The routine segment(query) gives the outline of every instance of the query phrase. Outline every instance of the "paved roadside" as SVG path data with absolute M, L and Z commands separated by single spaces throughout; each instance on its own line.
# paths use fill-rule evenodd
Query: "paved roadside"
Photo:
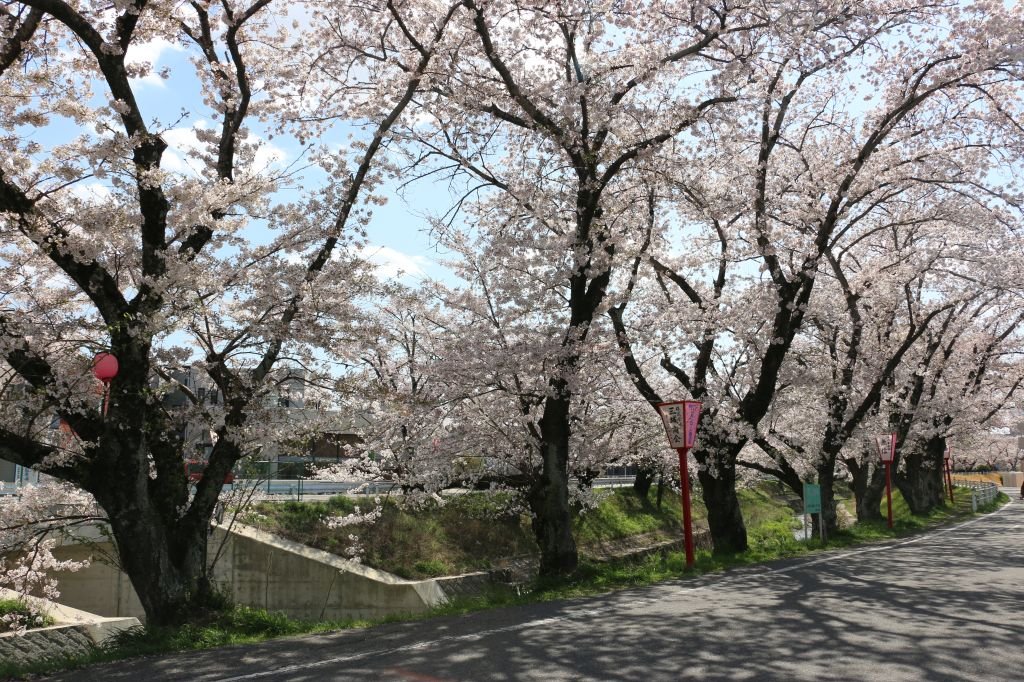
M 53 679 L 121 681 L 196 680 L 545 680 L 1017 680 L 1024 679 L 1024 507 L 1017 493 L 1006 507 L 995 513 L 913 538 L 624 591 L 602 596 L 488 611 L 464 616 L 385 626 L 111 664 L 65 674 Z

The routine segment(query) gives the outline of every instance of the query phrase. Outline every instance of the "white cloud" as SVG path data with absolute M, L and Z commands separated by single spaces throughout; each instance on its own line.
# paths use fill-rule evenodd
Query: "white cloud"
M 254 156 L 253 163 L 254 170 L 258 172 L 279 164 L 286 159 L 286 154 L 284 150 L 262 139 L 260 145 Z
M 165 87 L 165 81 L 156 73 L 160 60 L 167 51 L 181 52 L 183 47 L 169 41 L 159 38 L 152 41 L 143 43 L 131 44 L 125 57 L 125 65 L 132 66 L 149 63 L 153 71 L 141 79 L 132 79 L 132 85 L 151 85 L 159 87 Z
M 426 275 L 425 268 L 430 266 L 434 263 L 428 258 L 421 255 L 404 253 L 386 246 L 369 244 L 360 249 L 359 256 L 375 266 L 375 274 L 382 279 L 403 279 L 407 278 L 418 279 Z
M 168 147 L 162 159 L 162 168 L 168 171 L 192 175 L 196 175 L 187 156 L 190 152 L 202 150 L 204 146 L 198 138 L 196 130 L 208 128 L 207 121 L 200 120 L 193 126 L 189 128 L 176 128 L 165 131 L 161 134 L 162 139 L 167 143 Z
M 196 174 L 193 168 L 197 161 L 187 158 L 190 152 L 203 151 L 207 149 L 206 143 L 199 141 L 197 130 L 206 130 L 211 126 L 206 120 L 199 120 L 191 127 L 174 128 L 160 134 L 168 146 L 163 159 L 162 167 L 168 171 L 192 175 Z M 284 150 L 259 138 L 259 146 L 254 155 L 251 172 L 260 173 L 283 162 L 287 156 Z
M 411 284 L 427 276 L 425 268 L 432 267 L 439 267 L 437 263 L 425 256 L 414 254 L 408 254 L 386 246 L 372 244 L 368 244 L 358 249 L 355 256 L 373 266 L 375 276 L 382 280 L 403 280 Z M 291 264 L 304 266 L 308 264 L 311 254 L 290 252 L 284 258 Z M 343 252 L 336 249 L 333 255 L 334 259 L 343 258 Z
M 82 200 L 89 203 L 102 203 L 111 199 L 112 195 L 111 191 L 109 187 L 99 182 L 86 182 L 73 184 L 70 188 L 70 191 L 73 195 Z
M 158 63 L 163 53 L 169 50 L 174 51 L 182 51 L 182 47 L 176 44 L 161 38 L 152 41 L 141 43 L 134 43 L 129 46 L 128 52 L 125 57 L 125 61 L 127 65 L 134 65 L 146 62 L 155 65 Z

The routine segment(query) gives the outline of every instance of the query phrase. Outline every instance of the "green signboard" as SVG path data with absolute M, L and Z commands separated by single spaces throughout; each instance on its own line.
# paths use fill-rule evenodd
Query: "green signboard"
M 809 483 L 803 483 L 804 514 L 810 514 L 821 513 L 821 502 L 820 485 Z

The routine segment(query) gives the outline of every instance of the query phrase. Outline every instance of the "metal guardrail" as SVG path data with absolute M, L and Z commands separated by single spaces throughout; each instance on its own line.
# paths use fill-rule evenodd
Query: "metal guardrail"
M 292 499 L 299 501 L 308 496 L 327 496 L 343 494 L 378 495 L 402 490 L 398 483 L 386 481 L 328 481 L 319 479 L 297 478 L 295 479 L 269 479 L 265 480 L 237 479 L 232 483 L 224 486 L 225 492 L 237 488 L 254 488 L 268 496 L 284 500 Z M 606 488 L 630 486 L 633 482 L 633 476 L 611 476 L 594 479 L 593 487 Z
M 330 481 L 306 478 L 286 479 L 238 479 L 224 486 L 225 492 L 237 488 L 254 488 L 269 496 L 284 500 L 292 499 L 301 501 L 304 497 L 349 494 L 379 495 L 400 490 L 400 484 L 386 481 Z M 632 485 L 633 478 L 629 476 L 610 476 L 596 479 L 593 483 L 594 487 L 620 487 Z M 14 495 L 24 483 L 19 481 L 7 482 L 0 481 L 0 496 Z
M 990 482 L 984 482 L 952 476 L 953 483 L 957 486 L 971 489 L 972 501 L 972 511 L 976 512 L 979 506 L 991 503 L 997 498 L 999 491 L 999 487 L 996 483 Z
M 342 494 L 363 494 L 372 495 L 385 494 L 399 487 L 396 483 L 381 481 L 326 481 L 317 479 L 298 478 L 294 479 L 268 479 L 264 480 L 236 479 L 233 483 L 224 485 L 225 492 L 234 489 L 255 489 L 270 497 L 299 500 L 311 496 L 328 496 Z

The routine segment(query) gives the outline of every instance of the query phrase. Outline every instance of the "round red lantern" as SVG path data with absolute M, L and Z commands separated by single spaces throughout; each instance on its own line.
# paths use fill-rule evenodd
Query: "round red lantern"
M 119 363 L 117 359 L 112 353 L 102 352 L 96 355 L 93 362 L 93 372 L 95 377 L 105 384 L 109 384 L 112 379 L 118 374 L 119 367 Z

